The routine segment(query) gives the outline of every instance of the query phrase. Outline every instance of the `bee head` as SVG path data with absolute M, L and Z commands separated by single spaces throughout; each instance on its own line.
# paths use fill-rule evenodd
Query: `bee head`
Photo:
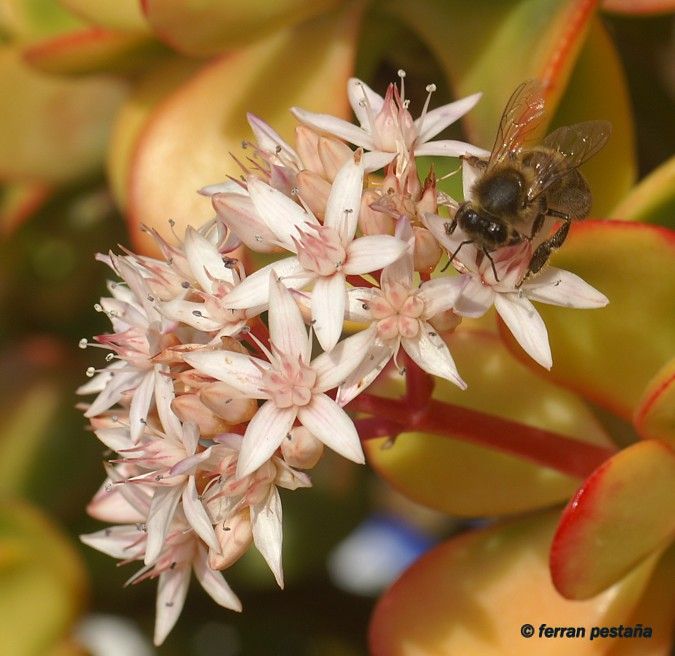
M 457 210 L 456 219 L 459 227 L 478 244 L 483 247 L 492 250 L 505 244 L 508 239 L 508 231 L 507 227 L 503 222 L 482 213 L 477 212 L 470 203 L 466 203 Z

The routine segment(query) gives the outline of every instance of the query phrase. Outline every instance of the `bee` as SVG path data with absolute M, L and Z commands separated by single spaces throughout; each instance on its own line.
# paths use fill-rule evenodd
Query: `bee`
M 540 233 L 547 217 L 553 217 L 560 225 L 534 249 L 525 277 L 538 272 L 548 260 L 553 250 L 561 246 L 567 237 L 572 220 L 584 218 L 590 210 L 592 199 L 588 183 L 577 169 L 605 145 L 611 132 L 611 124 L 606 121 L 590 121 L 559 128 L 547 135 L 539 145 L 526 146 L 526 138 L 540 123 L 544 113 L 544 103 L 541 82 L 530 80 L 518 86 L 504 109 L 490 156 L 487 160 L 473 156 L 464 156 L 465 161 L 480 171 L 471 189 L 471 200 L 460 204 L 452 221 L 445 224 L 446 233 L 451 235 L 458 225 L 467 237 L 456 249 L 450 259 L 450 263 L 465 244 L 474 243 L 491 262 L 495 279 L 499 281 L 491 252 L 499 248 L 531 240 Z

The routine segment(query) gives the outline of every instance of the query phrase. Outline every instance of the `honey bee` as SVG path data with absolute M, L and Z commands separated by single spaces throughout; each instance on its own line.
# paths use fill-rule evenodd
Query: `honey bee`
M 592 198 L 588 183 L 577 169 L 605 145 L 611 132 L 611 124 L 606 121 L 590 121 L 559 128 L 547 135 L 539 145 L 526 146 L 526 138 L 538 126 L 544 113 L 543 87 L 537 80 L 530 80 L 519 85 L 506 105 L 500 121 L 493 149 L 487 160 L 472 156 L 464 156 L 464 160 L 481 171 L 471 189 L 471 200 L 460 204 L 451 222 L 445 224 L 446 233 L 451 235 L 458 225 L 467 237 L 451 255 L 450 263 L 465 244 L 474 243 L 491 262 L 495 278 L 499 281 L 491 252 L 499 248 L 531 240 L 542 230 L 546 217 L 554 217 L 558 222 L 557 229 L 534 249 L 525 277 L 540 270 L 548 260 L 553 250 L 561 246 L 567 237 L 572 220 L 584 218 L 590 210 Z

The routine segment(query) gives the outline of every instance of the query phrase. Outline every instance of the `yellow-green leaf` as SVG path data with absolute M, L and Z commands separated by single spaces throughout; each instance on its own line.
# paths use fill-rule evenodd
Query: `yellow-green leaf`
M 201 186 L 225 180 L 228 174 L 238 176 L 241 172 L 229 154 L 240 152 L 242 139 L 251 134 L 245 118 L 247 110 L 259 115 L 288 139 L 292 136 L 295 123 L 288 110 L 291 105 L 300 105 L 312 110 L 345 116 L 347 112 L 346 83 L 352 71 L 359 12 L 353 8 L 278 33 L 253 45 L 214 60 L 165 99 L 148 118 L 137 140 L 129 176 L 128 209 L 134 231 L 141 223 L 165 230 L 169 217 L 176 221 L 179 233 L 187 224 L 200 225 L 214 214 L 209 200 L 195 193 Z M 155 247 L 147 238 L 135 231 L 136 245 L 147 250 Z
M 89 0 L 58 0 L 58 3 L 69 10 L 74 14 L 95 25 L 114 30 L 133 32 L 148 32 L 149 28 L 142 13 L 140 0 L 97 0 L 93 2 Z
M 579 310 L 538 304 L 538 308 L 548 328 L 554 363 L 550 374 L 540 373 L 581 393 L 630 421 L 651 379 L 672 358 L 675 341 L 675 233 L 664 228 L 641 223 L 617 221 L 587 221 L 575 225 L 565 245 L 551 258 L 554 265 L 572 271 L 608 297 L 609 305 L 603 309 Z M 504 337 L 521 358 L 523 352 L 503 330 Z
M 643 438 L 659 439 L 671 442 L 675 447 L 675 359 L 673 359 L 660 370 L 648 385 L 644 395 L 636 410 L 634 420 L 635 427 Z
M 370 643 L 372 656 L 502 656 L 507 655 L 532 656 L 601 656 L 614 647 L 615 640 L 590 640 L 591 627 L 625 624 L 640 601 L 656 564 L 656 559 L 647 562 L 607 592 L 589 601 L 573 602 L 562 598 L 553 587 L 548 569 L 547 554 L 558 514 L 551 513 L 467 534 L 446 542 L 425 555 L 403 574 L 377 604 L 370 625 Z M 546 626 L 584 627 L 585 637 L 574 638 L 545 637 Z M 520 631 L 527 624 L 532 625 L 534 635 L 525 638 Z
M 68 182 L 96 170 L 102 164 L 112 119 L 127 92 L 125 82 L 109 78 L 95 77 L 78 80 L 55 78 L 33 70 L 20 59 L 19 51 L 6 47 L 0 50 L 0 179 L 16 181 Z
M 462 441 L 424 433 L 404 433 L 389 447 L 386 438 L 366 441 L 366 450 L 370 465 L 397 489 L 417 502 L 450 514 L 469 516 L 494 515 L 527 511 L 566 500 L 578 485 L 578 480 L 507 454 Z M 606 445 L 610 442 L 584 403 L 558 387 L 540 380 L 508 353 L 495 335 L 460 329 L 449 339 L 449 347 L 459 369 L 469 386 L 465 392 L 438 378 L 433 396 L 439 399 L 556 432 L 598 445 Z
M 675 156 L 653 171 L 636 186 L 630 192 L 610 213 L 610 218 L 639 220 L 675 228 Z
M 620 579 L 649 555 L 668 546 L 675 536 L 675 451 L 663 443 L 651 439 L 635 444 L 620 452 L 598 468 L 585 482 L 564 511 L 551 548 L 551 571 L 555 587 L 566 597 L 572 599 L 586 599 L 596 595 Z
M 232 50 L 253 42 L 257 38 L 327 11 L 337 6 L 340 0 L 316 0 L 310 3 L 303 0 L 277 0 L 271 3 L 267 0 L 189 0 L 143 0 L 143 8 L 148 21 L 159 38 L 180 52 L 191 55 L 204 56 Z
M 0 5 L 0 36 L 5 37 L 12 42 L 25 43 L 82 27 L 82 21 L 53 0 L 1 0 Z

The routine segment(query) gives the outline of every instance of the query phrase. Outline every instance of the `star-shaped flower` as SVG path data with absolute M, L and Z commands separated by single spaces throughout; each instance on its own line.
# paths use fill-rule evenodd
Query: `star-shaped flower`
M 272 351 L 267 353 L 269 361 L 230 351 L 200 351 L 184 355 L 184 360 L 198 371 L 225 382 L 247 397 L 266 400 L 248 424 L 243 440 L 237 467 L 237 479 L 253 472 L 272 456 L 297 420 L 326 445 L 352 461 L 363 464 L 364 458 L 359 438 L 352 420 L 325 392 L 339 385 L 365 357 L 374 327 L 341 341 L 330 353 L 323 353 L 310 362 L 312 339 L 308 335 L 299 309 L 289 291 L 271 272 L 269 287 L 269 328 Z
M 323 225 L 310 213 L 282 193 L 254 177 L 248 179 L 249 194 L 257 212 L 285 249 L 294 252 L 295 256 L 280 260 L 258 270 L 235 287 L 224 299 L 225 307 L 240 310 L 263 305 L 267 302 L 270 286 L 270 271 L 275 272 L 287 287 L 300 289 L 313 282 L 311 310 L 314 331 L 323 349 L 327 351 L 334 347 L 342 332 L 346 299 L 346 276 L 364 274 L 378 270 L 396 260 L 405 250 L 406 245 L 391 235 L 377 235 L 355 238 L 361 201 L 364 171 L 359 151 L 340 170 L 335 179 L 329 196 Z
M 409 111 L 403 81 L 405 74 L 400 70 L 401 90 L 391 83 L 384 98 L 359 79 L 351 78 L 348 83 L 348 94 L 351 106 L 359 122 L 360 127 L 339 118 L 324 114 L 317 114 L 295 107 L 291 110 L 299 121 L 320 131 L 335 135 L 370 152 L 364 156 L 365 170 L 372 171 L 384 167 L 398 155 L 397 170 L 403 171 L 413 156 L 431 155 L 457 157 L 465 154 L 484 156 L 489 153 L 465 142 L 453 140 L 430 141 L 438 134 L 470 110 L 480 99 L 481 94 L 477 93 L 428 112 L 428 107 L 435 85 L 427 86 L 428 95 L 420 118 L 413 119 Z

